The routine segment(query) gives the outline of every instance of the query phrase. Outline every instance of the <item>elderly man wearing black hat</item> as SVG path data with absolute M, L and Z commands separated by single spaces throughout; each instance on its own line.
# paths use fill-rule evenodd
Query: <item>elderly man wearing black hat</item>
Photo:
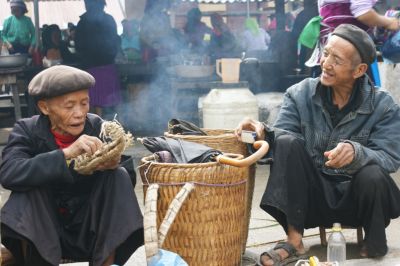
M 400 108 L 387 92 L 374 88 L 365 72 L 375 56 L 375 46 L 364 30 L 352 25 L 343 24 L 336 28 L 325 47 L 321 61 L 322 73 L 319 78 L 308 78 L 288 89 L 278 117 L 273 127 L 247 118 L 241 122 L 235 132 L 239 138 L 243 129 L 256 131 L 259 139 L 266 139 L 272 148 L 266 162 L 271 162 L 271 170 L 267 186 L 260 206 L 280 223 L 287 234 L 287 241 L 276 245 L 273 249 L 261 254 L 261 265 L 283 265 L 298 258 L 304 251 L 302 240 L 304 229 L 320 226 L 331 227 L 333 223 L 338 222 L 348 226 L 362 226 L 365 232 L 365 238 L 360 252 L 360 256 L 373 257 L 384 256 L 387 252 L 385 229 L 389 222 L 400 215 L 400 191 L 389 174 L 396 171 L 400 163 Z
M 11 0 L 10 5 L 12 16 L 8 17 L 3 23 L 2 38 L 7 48 L 11 54 L 18 53 L 32 53 L 36 45 L 35 30 L 34 26 L 30 18 L 25 15 L 28 11 L 26 5 L 23 0 Z
M 61 258 L 79 261 L 90 261 L 91 265 L 109 265 L 114 264 L 123 265 L 137 248 L 143 244 L 143 232 L 142 217 L 129 175 L 125 169 L 119 165 L 120 157 L 100 165 L 92 175 L 82 175 L 73 170 L 73 158 L 84 153 L 93 154 L 103 145 L 99 138 L 102 119 L 96 115 L 88 113 L 89 107 L 88 89 L 94 85 L 95 79 L 86 72 L 67 66 L 54 66 L 38 74 L 29 85 L 29 92 L 37 101 L 41 114 L 31 118 L 19 120 L 16 124 L 2 153 L 2 163 L 0 167 L 0 181 L 2 186 L 13 192 L 1 211 L 2 242 L 12 253 L 18 265 L 59 265 Z

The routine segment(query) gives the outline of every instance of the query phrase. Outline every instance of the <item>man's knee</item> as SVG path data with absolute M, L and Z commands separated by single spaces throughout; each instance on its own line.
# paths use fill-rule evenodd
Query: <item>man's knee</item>
M 117 184 L 123 183 L 123 184 L 131 187 L 132 185 L 132 181 L 130 176 L 126 169 L 123 167 L 119 167 L 113 170 L 109 170 L 108 169 L 107 174 L 103 175 L 106 180 L 108 181 L 105 181 L 111 185 L 110 183 L 119 183 Z
M 376 164 L 371 164 L 373 165 L 368 165 L 364 167 L 357 172 L 354 178 L 355 178 L 354 185 L 356 190 L 357 190 L 361 189 L 365 191 L 367 190 L 369 191 L 379 189 L 384 189 L 384 185 L 387 183 L 383 181 L 387 176 L 388 175 L 380 166 Z
M 274 149 L 274 154 L 279 157 L 283 155 L 284 157 L 288 156 L 297 158 L 298 157 L 302 157 L 303 154 L 305 150 L 304 141 L 294 136 L 289 134 L 284 134 L 286 135 L 282 135 L 278 136 L 275 140 Z
M 295 147 L 301 146 L 299 147 L 304 147 L 304 142 L 300 139 L 295 137 L 295 136 L 288 134 L 284 134 L 286 135 L 282 135 L 278 136 L 275 140 L 275 144 L 277 148 L 277 146 L 292 147 L 292 146 Z

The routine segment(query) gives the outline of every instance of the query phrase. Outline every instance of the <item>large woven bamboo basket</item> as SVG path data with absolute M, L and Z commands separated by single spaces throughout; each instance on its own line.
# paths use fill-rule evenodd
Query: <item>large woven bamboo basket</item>
M 146 194 L 148 184 L 156 183 L 160 185 L 157 206 L 157 226 L 159 227 L 170 203 L 186 182 L 194 183 L 195 187 L 181 208 L 170 228 L 162 247 L 178 254 L 191 266 L 212 266 L 241 265 L 243 218 L 246 207 L 245 201 L 246 195 L 247 169 L 220 164 L 215 162 L 196 164 L 173 164 L 153 162 L 154 156 L 142 158 L 142 163 L 140 167 L 140 172 L 143 183 L 144 193 Z
M 171 134 L 165 131 L 164 136 L 166 137 L 185 140 L 202 144 L 206 145 L 210 147 L 221 151 L 225 153 L 229 153 L 240 154 L 246 157 L 249 155 L 248 150 L 245 143 L 238 141 L 237 137 L 234 134 L 233 130 L 223 129 L 201 129 L 208 134 L 207 136 L 185 135 Z M 246 249 L 246 245 L 248 236 L 249 226 L 251 215 L 252 202 L 253 198 L 255 182 L 255 165 L 249 166 L 247 178 L 248 177 L 246 197 L 246 201 L 247 207 L 245 213 L 243 227 L 244 225 L 242 242 L 243 248 L 243 253 Z

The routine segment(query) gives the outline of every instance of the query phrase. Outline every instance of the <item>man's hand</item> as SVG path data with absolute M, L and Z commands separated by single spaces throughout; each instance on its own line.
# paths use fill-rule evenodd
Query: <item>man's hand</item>
M 246 118 L 240 122 L 238 126 L 235 130 L 235 134 L 240 142 L 241 138 L 242 129 L 243 130 L 255 131 L 257 135 L 257 140 L 263 140 L 265 139 L 265 135 L 264 126 L 261 122 L 254 120 L 250 118 Z
M 324 156 L 329 160 L 325 162 L 325 165 L 332 168 L 340 168 L 345 166 L 349 164 L 353 161 L 355 156 L 355 152 L 353 146 L 349 143 L 345 143 L 341 142 L 333 149 L 329 151 L 324 152 Z
M 66 159 L 71 159 L 76 157 L 82 154 L 87 153 L 90 155 L 94 154 L 97 150 L 101 148 L 103 144 L 101 140 L 94 136 L 82 135 L 72 144 L 68 147 L 62 150 Z

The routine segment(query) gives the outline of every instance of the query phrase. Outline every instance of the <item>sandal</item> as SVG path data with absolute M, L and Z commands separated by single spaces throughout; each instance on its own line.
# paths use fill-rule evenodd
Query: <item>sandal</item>
M 260 265 L 262 265 L 261 262 L 261 258 L 264 256 L 268 256 L 273 262 L 273 266 L 283 266 L 296 261 L 307 257 L 305 254 L 301 254 L 297 252 L 296 248 L 291 244 L 287 242 L 280 242 L 276 244 L 274 248 L 262 253 L 260 256 Z M 277 251 L 278 249 L 282 249 L 286 251 L 288 253 L 288 257 L 284 259 L 281 259 L 281 257 Z

